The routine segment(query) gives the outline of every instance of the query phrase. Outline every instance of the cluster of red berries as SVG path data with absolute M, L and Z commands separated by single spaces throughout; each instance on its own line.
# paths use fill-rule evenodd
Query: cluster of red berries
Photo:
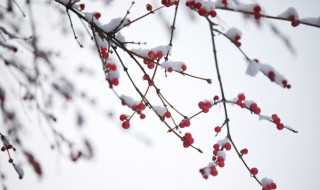
M 161 2 L 164 6 L 169 7 L 173 5 L 179 6 L 177 5 L 179 5 L 179 1 L 177 0 L 162 0 Z
M 243 108 L 251 109 L 249 110 L 256 114 L 259 115 L 261 112 L 261 110 L 255 102 L 252 102 L 248 105 L 245 102 L 245 95 L 242 93 L 238 94 L 238 95 L 237 99 L 235 103 L 242 108 Z
M 155 63 L 153 62 L 157 59 L 160 60 L 163 56 L 163 55 L 162 51 L 158 51 L 156 54 L 154 51 L 149 51 L 148 54 L 149 59 L 145 58 L 143 61 L 145 65 L 146 64 L 149 69 L 153 69 L 155 67 Z
M 300 23 L 299 19 L 297 18 L 293 15 L 292 15 L 287 18 L 292 21 L 291 22 L 292 27 L 297 27 Z
M 100 49 L 101 53 L 101 57 L 104 59 L 107 59 L 108 57 L 107 48 L 105 47 L 101 47 Z
M 184 133 L 186 134 L 182 137 L 183 145 L 186 149 L 187 148 L 191 146 L 194 142 L 194 140 L 191 134 L 192 133 Z
M 115 64 L 111 63 L 107 63 L 105 66 L 106 69 L 109 70 L 116 71 L 117 70 L 117 66 Z
M 216 11 L 214 10 L 207 11 L 206 9 L 202 7 L 202 3 L 201 2 L 197 2 L 194 0 L 190 0 L 192 1 L 187 1 L 186 4 L 186 6 L 191 8 L 195 10 L 199 13 L 200 16 L 206 16 L 210 15 L 212 17 L 216 17 L 217 15 Z
M 182 120 L 179 124 L 179 126 L 180 128 L 189 127 L 191 124 L 189 119 L 186 119 Z
M 262 190 L 272 190 L 277 188 L 277 187 L 276 183 L 272 182 L 268 184 L 263 187 Z
M 276 75 L 274 71 L 269 71 L 267 74 L 268 78 L 272 81 L 276 81 L 275 80 Z M 283 79 L 281 82 L 284 88 L 286 88 L 290 89 L 291 87 L 291 86 L 288 82 L 287 80 Z
M 236 36 L 232 39 L 231 39 L 235 44 L 238 48 L 239 47 L 241 46 L 241 42 L 239 41 L 241 38 L 241 36 L 239 35 L 234 35 Z
M 259 20 L 261 17 L 261 12 L 260 14 L 261 10 L 261 7 L 258 5 L 257 5 L 253 7 L 253 12 L 255 19 Z
M 149 75 L 145 74 L 142 79 L 145 80 L 149 81 L 148 82 L 148 85 L 151 86 L 153 86 L 153 83 L 150 78 Z
M 273 114 L 271 117 L 273 121 L 277 126 L 278 131 L 279 130 L 282 130 L 284 128 L 284 124 L 282 122 L 281 124 L 281 119 L 276 115 L 278 114 Z
M 212 106 L 212 103 L 209 101 L 200 101 L 198 104 L 199 108 L 202 109 L 202 112 L 205 113 L 209 112 L 209 110 Z
M 4 145 L 1 149 L 1 151 L 3 151 L 11 149 L 15 150 L 11 144 L 7 144 L 9 145 Z
M 203 168 L 198 171 L 202 174 L 202 175 L 204 179 L 208 179 L 208 174 L 207 176 L 206 170 L 208 169 L 210 173 L 212 176 L 217 176 L 218 174 L 218 170 L 217 172 L 216 166 L 210 166 Z

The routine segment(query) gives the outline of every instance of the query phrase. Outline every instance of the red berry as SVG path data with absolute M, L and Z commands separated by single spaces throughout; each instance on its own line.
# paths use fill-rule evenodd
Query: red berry
M 195 3 L 194 7 L 199 10 L 202 6 L 202 3 L 200 2 L 196 2 L 198 3 Z
M 205 104 L 203 101 L 200 101 L 198 104 L 199 108 L 203 108 Z
M 239 36 L 241 35 L 236 35 L 234 39 L 235 41 L 239 41 L 241 37 Z
M 258 5 L 254 7 L 253 11 L 256 12 L 260 12 L 261 11 L 261 7 Z
M 167 70 L 167 71 L 171 73 L 173 70 L 170 66 Z
M 148 64 L 148 68 L 150 69 L 153 69 L 155 66 L 156 65 L 152 62 Z
M 11 158 L 7 161 L 9 161 L 9 163 L 13 163 L 13 159 Z
M 278 130 L 282 130 L 284 127 L 285 126 L 281 123 L 279 123 L 278 125 L 277 123 L 277 128 Z
M 1 151 L 5 151 L 5 147 L 3 147 L 2 146 Z
M 261 18 L 261 14 L 259 12 L 255 12 L 254 15 L 255 19 L 259 20 Z
M 293 20 L 292 19 L 291 24 L 293 27 L 297 27 L 300 23 L 300 21 L 298 20 Z
M 223 162 L 219 162 L 218 165 L 219 167 L 223 168 L 225 165 L 225 163 Z
M 210 102 L 205 102 L 205 107 L 206 107 L 210 109 L 212 105 Z
M 148 80 L 149 78 L 149 77 L 146 73 L 143 77 L 143 80 Z
M 242 101 L 245 100 L 245 95 L 242 93 L 238 95 L 238 99 Z
M 144 114 L 140 114 L 140 119 L 145 119 L 146 115 Z
M 149 51 L 148 54 L 148 56 L 152 59 L 156 58 L 155 57 L 155 53 L 153 51 Z
M 143 59 L 144 64 L 149 64 L 149 60 L 145 58 L 144 61 Z
M 171 117 L 171 113 L 167 111 L 167 112 L 164 113 L 164 115 L 166 118 L 170 118 Z
M 255 114 L 259 115 L 261 113 L 261 109 L 258 107 L 252 110 Z
M 142 111 L 143 110 L 144 110 L 146 106 L 144 105 L 146 104 L 140 103 L 139 102 L 138 109 Z
M 245 148 L 240 151 L 242 155 L 243 154 L 248 154 L 248 149 Z
M 94 15 L 94 17 L 98 20 L 101 16 L 102 15 L 98 12 L 97 11 Z
M 227 0 L 222 0 L 222 2 L 224 5 L 225 6 L 229 5 L 228 4 Z
M 287 86 L 287 84 L 288 84 L 286 80 L 282 80 L 282 82 L 283 86 Z
M 201 8 L 200 7 L 199 14 L 201 16 L 206 16 L 207 15 L 207 11 L 205 9 Z
M 213 153 L 213 155 L 217 156 L 218 152 L 218 150 L 214 150 Z
M 210 174 L 213 176 L 217 176 L 218 174 L 218 172 L 215 167 L 211 167 Z
M 160 51 L 156 53 L 156 57 L 159 59 L 160 59 L 164 56 L 163 55 L 162 51 Z
M 83 3 L 79 5 L 80 9 L 83 10 L 85 9 L 85 3 L 84 5 Z
M 213 99 L 216 101 L 219 100 L 219 96 L 215 95 Z
M 191 7 L 192 5 L 192 1 L 187 1 L 186 4 L 187 7 Z
M 221 127 L 220 126 L 216 126 L 214 130 L 215 130 L 216 134 L 217 133 L 221 132 Z
M 214 144 L 213 146 L 214 150 L 219 150 L 220 146 L 219 144 Z
M 128 129 L 130 127 L 130 123 L 128 121 L 124 121 L 122 124 L 122 126 L 124 129 Z
M 150 11 L 152 10 L 152 6 L 149 4 L 147 4 L 146 7 L 147 10 Z
M 124 121 L 127 117 L 125 114 L 121 114 L 120 117 L 120 121 Z
M 119 80 L 116 78 L 112 80 L 112 84 L 116 86 L 119 84 Z
M 271 183 L 270 186 L 271 189 L 276 189 L 277 187 L 276 183 Z
M 181 67 L 181 68 L 184 72 L 187 68 L 187 67 L 184 63 Z
M 226 143 L 225 142 L 224 147 L 228 152 L 231 148 L 231 144 L 229 143 Z
M 253 110 L 257 108 L 257 104 L 256 103 L 252 103 L 251 105 L 250 103 L 250 109 Z
M 189 125 L 191 124 L 189 119 L 188 119 L 184 121 L 184 125 L 187 127 L 191 126 Z
M 254 176 L 258 174 L 258 169 L 254 167 L 255 168 L 251 168 L 250 170 L 250 174 Z
M 12 50 L 14 53 L 18 51 L 19 50 L 15 47 L 13 47 Z
M 237 45 L 235 46 L 240 47 L 241 46 L 241 42 L 238 41 L 234 43 Z
M 270 80 L 274 81 L 275 77 L 275 73 L 273 71 L 269 71 L 271 72 L 268 72 L 268 76 L 270 79 Z
M 203 107 L 202 110 L 203 113 L 208 113 L 209 111 L 210 110 L 206 107 Z
M 211 17 L 216 17 L 217 15 L 216 11 L 213 10 L 208 13 Z

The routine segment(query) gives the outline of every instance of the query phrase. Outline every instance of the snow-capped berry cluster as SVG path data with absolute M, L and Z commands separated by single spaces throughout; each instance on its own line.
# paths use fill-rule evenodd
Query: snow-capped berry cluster
M 120 97 L 122 101 L 122 105 L 125 105 L 129 107 L 139 115 L 140 115 L 140 119 L 143 119 L 147 116 L 143 113 L 144 109 L 145 111 L 146 105 L 142 102 L 137 101 L 130 97 L 129 96 L 121 95 Z M 119 119 L 121 120 L 119 121 L 123 121 L 122 126 L 122 127 L 126 129 L 130 127 L 130 123 L 129 122 L 130 118 L 129 115 L 121 114 Z
M 14 149 L 11 143 L 10 144 L 10 139 L 6 136 L 5 135 L 1 135 L 1 139 L 3 146 L 1 147 L 1 151 L 3 151 L 13 149 L 15 152 L 15 147 Z
M 161 67 L 165 69 L 166 71 L 170 72 L 174 71 L 181 72 L 185 71 L 187 68 L 186 64 L 184 62 L 174 61 L 163 61 L 165 62 L 161 63 Z
M 230 28 L 225 34 L 232 42 L 234 42 L 237 47 L 240 47 L 241 46 L 241 42 L 239 41 L 241 38 L 242 32 L 238 29 L 234 27 Z
M 182 137 L 183 145 L 186 149 L 187 148 L 191 146 L 194 142 L 194 140 L 191 134 L 192 133 L 184 133 L 186 134 Z
M 160 60 L 163 56 L 163 52 L 161 51 L 156 52 L 152 51 L 149 51 L 148 54 L 148 58 L 146 58 L 143 60 L 144 64 L 146 64 L 149 69 L 153 69 L 155 66 L 155 62 L 156 60 Z
M 111 88 L 113 86 L 118 86 L 119 84 L 119 79 L 120 75 L 118 70 L 116 64 L 112 62 L 112 60 L 108 59 L 111 61 L 105 64 L 105 66 L 106 79 L 109 83 Z
M 255 102 L 250 100 L 245 100 L 245 95 L 242 93 L 241 93 L 235 98 L 234 98 L 233 102 L 242 108 L 246 108 L 250 110 L 252 112 L 258 115 L 261 113 L 261 110 Z
M 191 123 L 189 119 L 183 119 L 179 124 L 180 129 L 181 128 L 188 127 L 192 124 Z
M 217 14 L 215 10 L 215 3 L 210 1 L 196 0 L 189 0 L 186 2 L 186 6 L 197 11 L 200 16 L 206 16 L 210 15 L 212 17 L 216 17 Z
M 162 120 L 166 119 L 164 118 L 169 118 L 171 117 L 171 113 L 168 111 L 167 110 L 167 109 L 161 106 L 153 106 L 153 108 L 154 110 L 161 119 Z
M 272 114 L 271 119 L 272 117 L 273 122 L 277 125 L 277 129 L 280 130 L 282 130 L 284 128 L 284 124 L 282 122 L 281 124 L 281 119 L 279 118 L 277 114 Z
M 217 176 L 218 174 L 217 166 L 221 168 L 225 166 L 226 154 L 223 150 L 224 149 L 228 151 L 231 149 L 231 145 L 228 139 L 226 138 L 227 139 L 220 140 L 215 144 L 213 146 L 214 150 L 213 151 L 213 156 L 212 158 L 213 162 L 211 162 L 205 167 L 199 170 L 203 177 L 203 178 L 207 179 L 209 175 L 213 176 Z
M 203 114 L 204 113 L 208 113 L 210 108 L 211 108 L 213 103 L 210 101 L 206 100 L 204 101 L 200 101 L 198 104 L 199 108 L 202 109 Z
M 177 0 L 162 0 L 161 2 L 164 6 L 169 7 L 173 5 L 179 5 L 179 1 Z
M 283 87 L 289 89 L 291 88 L 291 86 L 288 82 L 287 79 L 285 79 L 283 75 L 282 75 L 278 72 L 271 66 L 270 65 L 259 62 L 259 60 L 255 59 L 251 60 L 248 60 L 249 64 L 246 70 L 246 74 L 250 75 L 251 76 L 256 76 L 259 70 L 260 71 L 265 75 L 273 82 L 274 82 Z
M 277 188 L 276 182 L 275 184 L 273 181 L 274 180 L 265 177 L 263 178 L 262 178 L 260 182 L 261 182 L 262 188 L 263 186 L 262 190 L 272 190 Z
M 204 179 L 208 179 L 208 176 L 213 175 L 211 176 L 216 176 L 218 175 L 218 171 L 216 167 L 218 165 L 214 162 L 210 162 L 207 167 L 201 168 L 199 171 L 203 177 Z
M 298 13 L 295 8 L 291 7 L 289 7 L 289 8 L 278 16 L 278 17 L 287 19 L 291 20 L 291 25 L 294 27 L 298 26 L 300 24 L 299 17 Z

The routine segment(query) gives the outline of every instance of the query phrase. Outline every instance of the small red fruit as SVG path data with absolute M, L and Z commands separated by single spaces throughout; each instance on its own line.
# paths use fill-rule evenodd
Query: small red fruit
M 258 174 L 258 169 L 254 167 L 255 168 L 251 168 L 250 170 L 250 174 L 254 176 Z
M 83 10 L 85 9 L 85 3 L 84 5 L 83 3 L 79 5 L 80 9 Z
M 146 7 L 147 10 L 150 11 L 152 10 L 152 6 L 149 4 L 147 4 Z
M 127 117 L 125 114 L 121 114 L 119 118 L 120 118 L 120 121 L 124 121 Z
M 128 129 L 130 127 L 130 123 L 127 121 L 126 121 L 122 123 L 122 127 L 125 129 Z
M 94 17 L 98 20 L 101 16 L 102 15 L 98 12 L 97 11 L 94 15 Z
M 215 130 L 216 134 L 217 133 L 221 132 L 221 127 L 220 126 L 216 126 L 214 130 Z
M 243 154 L 248 154 L 248 149 L 245 148 L 241 150 L 240 153 Z

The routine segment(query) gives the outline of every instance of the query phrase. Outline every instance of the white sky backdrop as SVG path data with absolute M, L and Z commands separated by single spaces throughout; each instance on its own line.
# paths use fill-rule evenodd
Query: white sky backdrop
M 86 35 L 85 49 L 79 48 L 71 35 L 64 37 L 57 28 L 52 28 L 52 19 L 56 21 L 56 12 L 48 10 L 42 6 L 38 6 L 33 9 L 43 19 L 39 21 L 48 34 L 42 36 L 47 45 L 63 51 L 62 59 L 58 59 L 57 64 L 63 64 L 62 71 L 70 73 L 70 78 L 79 80 L 78 87 L 93 95 L 98 94 L 97 100 L 101 109 L 114 110 L 116 121 L 106 120 L 102 112 L 92 110 L 85 104 L 77 102 L 77 106 L 86 110 L 88 116 L 86 129 L 74 136 L 73 122 L 63 117 L 72 114 L 64 112 L 63 106 L 57 108 L 57 113 L 59 120 L 57 126 L 71 138 L 77 139 L 79 134 L 84 134 L 91 139 L 96 153 L 95 158 L 89 162 L 81 160 L 74 164 L 50 150 L 46 140 L 39 132 L 38 127 L 34 127 L 34 131 L 27 131 L 25 137 L 30 144 L 35 144 L 33 150 L 41 162 L 44 169 L 44 179 L 38 179 L 29 167 L 24 167 L 26 174 L 24 180 L 18 180 L 16 175 L 6 163 L 6 159 L 0 160 L 8 175 L 6 183 L 10 189 L 54 190 L 59 189 L 106 189 L 121 190 L 134 189 L 145 190 L 182 189 L 189 190 L 198 189 L 202 190 L 223 189 L 261 189 L 250 176 L 232 149 L 227 154 L 226 166 L 219 170 L 219 176 L 203 180 L 198 170 L 207 165 L 212 156 L 212 145 L 218 140 L 225 137 L 223 133 L 214 139 L 214 127 L 223 123 L 222 109 L 214 108 L 206 115 L 202 115 L 191 121 L 192 126 L 182 132 L 191 131 L 195 139 L 195 145 L 203 150 L 203 155 L 190 148 L 184 149 L 181 141 L 172 134 L 166 133 L 167 129 L 151 112 L 147 112 L 147 119 L 142 122 L 137 118 L 132 120 L 130 130 L 123 130 L 117 119 L 121 113 L 132 113 L 126 108 L 121 106 L 104 80 L 96 54 L 92 54 L 90 49 L 91 45 Z M 282 89 L 260 74 L 254 78 L 245 75 L 246 64 L 244 58 L 235 47 L 222 37 L 217 37 L 218 56 L 226 97 L 230 100 L 240 92 L 246 93 L 247 99 L 255 100 L 262 109 L 262 114 L 269 115 L 277 113 L 284 123 L 298 130 L 298 135 L 285 130 L 279 132 L 272 123 L 258 120 L 258 117 L 236 107 L 229 106 L 231 132 L 238 147 L 247 147 L 250 153 L 245 157 L 249 165 L 259 168 L 258 178 L 267 177 L 274 179 L 280 189 L 304 189 L 315 190 L 320 188 L 318 181 L 320 172 L 319 126 L 318 122 L 319 92 L 320 29 L 306 26 L 291 27 L 289 22 L 271 20 L 291 41 L 297 52 L 296 56 L 291 54 L 280 40 L 271 33 L 268 27 L 257 29 L 253 23 L 244 21 L 240 14 L 218 10 L 218 14 L 225 23 L 225 28 L 236 27 L 242 31 L 242 49 L 252 58 L 256 58 L 275 67 L 280 72 L 286 76 L 292 86 L 291 90 Z M 183 5 L 179 10 L 171 60 L 185 61 L 188 67 L 187 72 L 193 74 L 214 79 L 211 86 L 203 82 L 172 73 L 165 79 L 161 71 L 156 79 L 163 93 L 177 108 L 190 115 L 198 111 L 197 104 L 200 100 L 209 99 L 219 92 L 213 60 L 212 50 L 207 22 L 199 17 L 194 21 L 190 20 L 187 14 L 188 9 Z M 157 16 L 150 16 L 122 31 L 127 40 L 147 42 L 150 47 L 169 44 L 169 36 L 163 28 L 164 26 Z M 297 9 L 301 18 L 320 16 L 320 1 L 314 0 L 303 1 L 293 0 L 271 0 L 260 2 L 262 8 L 270 15 L 277 15 L 291 6 Z M 111 18 L 123 16 L 131 1 L 114 1 L 112 7 L 107 8 L 99 3 L 94 6 L 87 3 L 87 11 L 96 10 L 102 13 L 101 21 L 107 22 Z M 96 75 L 88 81 L 86 77 L 78 78 L 73 76 L 74 66 L 80 64 L 94 69 Z M 119 92 L 138 98 L 138 94 L 128 84 L 125 74 L 121 74 Z M 145 11 L 146 1 L 138 0 L 132 10 L 129 18 L 135 18 Z M 173 7 L 161 12 L 171 22 Z M 130 73 L 139 73 L 137 80 L 141 78 L 141 72 L 134 69 L 134 63 L 129 61 Z M 74 17 L 75 28 L 83 28 L 80 22 Z M 138 83 L 145 89 L 145 83 Z

